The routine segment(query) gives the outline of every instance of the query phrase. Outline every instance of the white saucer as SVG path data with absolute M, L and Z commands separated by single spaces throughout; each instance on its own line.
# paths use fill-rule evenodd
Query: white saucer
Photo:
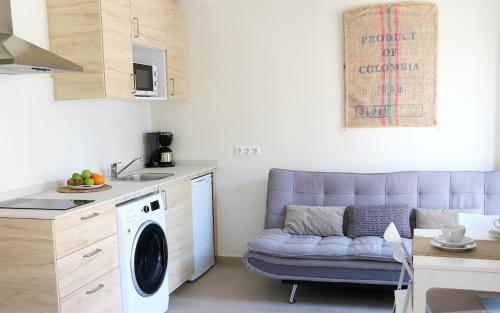
M 497 231 L 493 229 L 490 229 L 489 232 L 489 234 L 497 238 L 500 238 L 500 232 Z
M 493 225 L 490 229 L 490 231 L 495 233 L 499 235 L 500 235 L 500 229 L 499 229 L 494 226 Z
M 448 246 L 435 241 L 436 240 L 431 240 L 431 244 L 436 247 L 444 250 L 455 251 L 464 251 L 472 249 L 476 247 L 478 245 L 474 242 L 470 243 L 463 246 Z
M 433 238 L 434 241 L 439 243 L 443 245 L 443 246 L 454 247 L 463 247 L 474 242 L 475 241 L 471 238 L 466 236 L 465 235 L 461 242 L 457 243 L 455 243 L 449 242 L 444 239 L 442 235 L 438 235 Z

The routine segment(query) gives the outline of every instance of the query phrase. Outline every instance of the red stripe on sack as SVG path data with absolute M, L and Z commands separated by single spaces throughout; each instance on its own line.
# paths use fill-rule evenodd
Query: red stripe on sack
M 385 62 L 384 52 L 385 48 L 385 38 L 386 34 L 385 23 L 385 16 L 384 7 L 380 5 L 379 9 L 380 21 L 381 35 L 383 39 L 380 44 L 381 68 L 384 68 Z M 386 89 L 385 82 L 386 78 L 385 71 L 381 71 L 380 87 L 380 107 L 381 111 L 380 118 L 382 124 L 384 127 L 386 123 L 385 116 L 385 95 Z
M 399 126 L 399 93 L 400 79 L 400 75 L 399 71 L 395 71 L 395 79 L 394 102 L 393 104 L 394 108 L 395 124 Z M 400 26 L 398 10 L 398 6 L 394 5 L 392 9 L 393 10 L 394 28 L 393 26 L 394 31 L 392 32 L 395 34 L 400 33 Z M 400 59 L 399 55 L 400 51 L 400 41 L 394 39 L 395 51 L 396 55 L 395 56 L 395 63 L 400 65 Z

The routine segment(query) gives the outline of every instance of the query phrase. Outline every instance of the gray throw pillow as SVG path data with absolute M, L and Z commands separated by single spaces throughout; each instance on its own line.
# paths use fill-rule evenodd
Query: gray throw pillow
M 361 207 L 349 207 L 348 212 L 349 218 L 348 237 L 353 238 L 367 236 L 383 237 L 384 232 L 391 222 L 393 222 L 402 237 L 411 238 L 412 234 L 410 224 L 410 207 L 406 204 L 402 204 L 400 205 L 385 205 Z
M 325 237 L 330 236 L 343 236 L 343 218 L 345 210 L 345 207 L 315 206 L 287 205 L 284 231 L 291 234 L 298 235 L 312 235 Z
M 446 209 L 433 209 L 415 208 L 416 228 L 425 229 L 441 229 L 445 225 L 458 223 L 458 213 L 476 214 L 478 215 L 482 214 L 482 209 L 458 209 L 454 210 Z

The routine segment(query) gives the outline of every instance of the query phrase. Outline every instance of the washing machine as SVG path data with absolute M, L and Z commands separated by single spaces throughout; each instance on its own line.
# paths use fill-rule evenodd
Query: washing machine
M 168 278 L 167 272 L 168 266 L 168 252 L 165 228 L 165 205 L 157 192 L 122 203 L 117 206 L 118 232 L 118 241 L 119 247 L 123 313 L 167 313 L 169 303 Z

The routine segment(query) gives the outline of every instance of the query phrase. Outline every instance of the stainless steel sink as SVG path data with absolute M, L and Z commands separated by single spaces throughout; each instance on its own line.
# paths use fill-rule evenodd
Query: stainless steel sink
M 173 176 L 175 175 L 171 173 L 143 173 L 141 174 L 132 174 L 126 175 L 122 177 L 118 177 L 117 180 L 128 181 L 141 182 L 159 180 Z

